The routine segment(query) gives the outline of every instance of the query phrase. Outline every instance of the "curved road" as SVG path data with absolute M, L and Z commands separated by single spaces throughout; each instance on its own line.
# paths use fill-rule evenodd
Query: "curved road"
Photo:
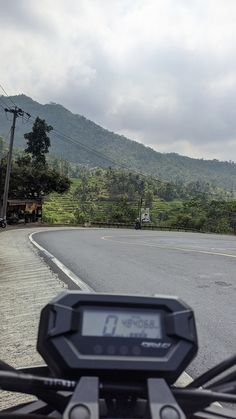
M 34 240 L 50 252 L 71 270 L 96 291 L 105 292 L 148 294 L 160 294 L 177 295 L 191 306 L 195 310 L 200 347 L 198 355 L 187 372 L 194 377 L 198 374 L 236 352 L 236 281 L 235 277 L 236 257 L 236 237 L 193 233 L 102 229 L 72 229 L 35 233 Z

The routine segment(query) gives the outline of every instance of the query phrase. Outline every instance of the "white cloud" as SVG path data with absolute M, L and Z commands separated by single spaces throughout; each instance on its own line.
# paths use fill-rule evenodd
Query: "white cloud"
M 236 102 L 236 59 L 235 52 L 236 30 L 236 4 L 234 0 L 138 0 L 58 0 L 56 4 L 49 0 L 36 1 L 32 0 L 0 0 L 0 35 L 2 40 L 0 49 L 1 71 L 1 82 L 10 94 L 24 93 L 44 103 L 52 101 L 60 103 L 77 113 L 81 113 L 113 131 L 120 132 L 163 152 L 173 151 L 193 156 L 232 159 L 236 151 L 236 120 L 235 116 Z

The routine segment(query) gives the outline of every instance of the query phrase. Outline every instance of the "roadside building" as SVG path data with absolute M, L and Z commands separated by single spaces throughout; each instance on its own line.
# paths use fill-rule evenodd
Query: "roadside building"
M 7 220 L 8 224 L 15 224 L 21 222 L 35 222 L 42 219 L 42 201 L 39 199 L 35 200 L 27 199 L 9 199 L 7 203 Z

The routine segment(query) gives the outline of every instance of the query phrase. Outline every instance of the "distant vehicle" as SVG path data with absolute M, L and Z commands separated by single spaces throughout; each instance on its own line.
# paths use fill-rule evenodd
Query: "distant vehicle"
M 139 218 L 137 218 L 135 222 L 135 226 L 134 226 L 136 230 L 140 230 L 141 228 L 141 224 Z
M 1 228 L 5 228 L 7 224 L 6 223 L 5 219 L 1 218 L 0 219 L 0 226 Z

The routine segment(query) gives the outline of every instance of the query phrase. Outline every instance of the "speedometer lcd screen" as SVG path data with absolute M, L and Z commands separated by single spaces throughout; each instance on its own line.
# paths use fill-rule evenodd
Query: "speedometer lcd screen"
M 133 338 L 156 339 L 162 339 L 160 314 L 151 310 L 147 312 L 147 310 L 122 310 L 110 309 L 104 308 L 106 309 L 84 309 L 83 313 L 82 336 L 114 337 L 123 338 Z

